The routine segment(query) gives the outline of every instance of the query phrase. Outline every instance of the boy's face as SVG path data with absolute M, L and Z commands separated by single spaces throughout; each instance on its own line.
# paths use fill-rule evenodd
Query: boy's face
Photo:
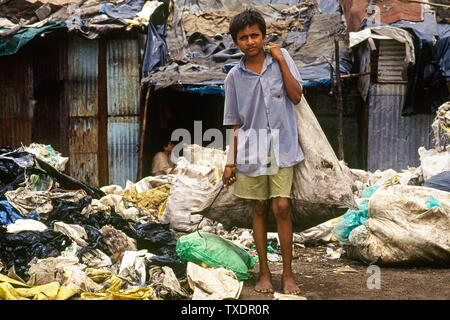
M 256 24 L 251 26 L 247 26 L 243 29 L 238 32 L 236 38 L 236 45 L 246 56 L 251 57 L 256 56 L 264 52 L 263 49 L 264 42 L 266 38 L 262 33 L 258 25 Z
M 171 142 L 170 142 L 164 147 L 164 151 L 169 152 L 171 152 L 173 150 L 174 146 L 175 145 Z

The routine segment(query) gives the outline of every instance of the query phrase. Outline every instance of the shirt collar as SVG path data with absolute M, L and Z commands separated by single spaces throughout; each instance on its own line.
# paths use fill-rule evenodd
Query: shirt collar
M 273 58 L 271 54 L 267 54 L 266 52 L 266 55 L 261 72 L 262 75 L 267 68 L 273 61 Z M 239 64 L 239 68 L 242 70 L 249 72 L 254 73 L 245 67 L 245 55 L 240 59 Z

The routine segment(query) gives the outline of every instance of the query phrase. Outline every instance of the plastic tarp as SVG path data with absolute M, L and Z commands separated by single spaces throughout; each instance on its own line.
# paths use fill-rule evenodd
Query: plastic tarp
M 147 75 L 143 77 L 142 82 L 154 85 L 157 90 L 179 83 L 187 86 L 193 83 L 202 83 L 213 80 L 222 85 L 227 73 L 243 55 L 233 42 L 226 26 L 230 17 L 248 7 L 253 7 L 263 12 L 268 29 L 267 33 L 269 41 L 277 43 L 291 54 L 304 80 L 314 80 L 306 84 L 310 86 L 321 85 L 329 85 L 331 81 L 320 81 L 330 79 L 330 67 L 324 56 L 331 60 L 334 53 L 334 40 L 328 34 L 341 28 L 341 14 L 330 9 L 330 13 L 320 13 L 318 8 L 312 3 L 297 3 L 290 8 L 291 1 L 244 1 L 230 0 L 215 2 L 214 7 L 208 2 L 189 3 L 185 1 L 176 2 L 174 8 L 171 26 L 165 37 L 171 62 L 167 65 L 155 69 Z M 354 60 L 342 42 L 340 48 L 341 63 L 340 68 L 342 74 L 349 74 Z M 290 19 L 303 21 L 300 27 L 290 25 Z M 193 21 L 196 19 L 204 19 L 201 21 Z M 337 1 L 332 4 L 337 5 Z
M 144 77 L 145 77 L 156 68 L 161 67 L 165 65 L 168 53 L 168 49 L 166 44 L 164 40 L 161 36 L 158 31 L 152 23 L 149 23 L 145 53 L 143 62 L 142 73 Z
M 4 37 L 0 37 L 0 56 L 14 54 L 18 52 L 18 50 L 34 38 L 40 34 L 53 31 L 53 30 L 66 27 L 64 21 L 53 21 L 55 22 L 50 22 L 43 26 L 34 28 L 22 28 L 15 33 Z M 0 29 L 0 31 L 4 31 L 8 29 Z
M 219 86 L 214 86 L 204 85 L 206 86 L 198 87 L 193 87 L 179 88 L 175 88 L 175 90 L 185 92 L 193 93 L 202 95 L 209 94 L 219 94 L 223 96 L 224 96 L 225 93 L 223 87 Z
M 340 10 L 340 5 L 338 1 L 339 0 L 317 0 L 319 7 L 323 14 L 327 14 L 335 12 Z
M 446 81 L 450 81 L 450 35 L 449 35 L 444 38 L 439 39 L 436 44 L 436 52 L 439 59 L 438 61 L 439 69 L 443 77 L 445 77 Z

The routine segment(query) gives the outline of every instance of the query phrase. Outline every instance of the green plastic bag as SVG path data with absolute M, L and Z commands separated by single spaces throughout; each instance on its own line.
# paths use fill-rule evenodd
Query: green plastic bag
M 211 267 L 223 267 L 232 270 L 236 275 L 239 280 L 246 280 L 252 277 L 248 269 L 252 269 L 258 257 L 253 257 L 245 250 L 232 242 L 214 234 L 202 232 L 195 232 L 188 235 L 180 237 L 177 242 L 176 251 L 179 257 L 184 261 L 189 261 L 201 266 L 204 263 Z

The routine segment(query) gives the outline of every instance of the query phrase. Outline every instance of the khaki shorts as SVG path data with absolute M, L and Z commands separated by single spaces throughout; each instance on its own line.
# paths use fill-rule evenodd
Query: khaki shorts
M 240 198 L 255 200 L 267 200 L 276 197 L 290 198 L 293 177 L 294 167 L 280 168 L 276 174 L 272 175 L 266 175 L 254 177 L 247 176 L 236 171 L 236 181 L 234 184 L 233 194 Z

